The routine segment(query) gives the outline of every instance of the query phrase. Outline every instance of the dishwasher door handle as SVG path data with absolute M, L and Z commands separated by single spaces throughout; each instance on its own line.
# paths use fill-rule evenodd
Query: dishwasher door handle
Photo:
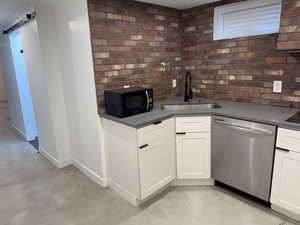
M 259 128 L 255 128 L 247 127 L 235 124 L 227 123 L 225 121 L 221 120 L 215 120 L 215 122 L 222 125 L 230 128 L 233 129 L 241 131 L 245 131 L 249 133 L 260 135 L 273 135 L 273 133 L 274 132 Z

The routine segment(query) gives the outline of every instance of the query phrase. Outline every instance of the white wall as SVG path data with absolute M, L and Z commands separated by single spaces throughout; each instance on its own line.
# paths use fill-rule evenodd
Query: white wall
M 69 131 L 67 114 L 65 102 L 65 95 L 64 95 L 61 65 L 62 58 L 61 60 L 59 53 L 62 50 L 58 47 L 56 26 L 55 19 L 51 5 L 47 3 L 44 6 L 43 1 L 38 0 L 35 6 L 38 14 L 36 19 L 39 36 L 44 79 L 47 86 L 49 102 L 50 116 L 54 133 L 54 137 L 56 144 L 57 150 L 55 155 L 51 154 L 54 152 L 49 149 L 41 149 L 41 153 L 48 157 L 52 158 L 60 164 L 66 165 L 71 164 L 71 152 Z
M 1 65 L 1 60 L 0 62 L 0 101 L 7 101 L 6 90 L 5 91 L 4 77 Z
M 32 22 L 21 28 L 20 30 L 22 38 L 23 47 L 25 54 L 24 54 L 26 63 L 29 81 L 31 88 L 32 94 L 32 98 L 35 114 L 36 114 L 37 128 L 39 135 L 39 141 L 40 149 L 50 155 L 48 157 L 53 157 L 54 163 L 59 166 L 63 166 L 63 162 L 59 161 L 58 153 L 59 149 L 57 147 L 54 135 L 53 120 L 50 113 L 51 109 L 50 108 L 48 92 L 48 88 L 43 71 L 43 64 L 40 46 L 39 36 L 36 21 L 32 21 Z
M 55 163 L 61 165 L 66 165 L 71 162 L 92 179 L 101 185 L 106 185 L 105 160 L 102 151 L 102 147 L 100 122 L 97 110 L 96 94 L 89 27 L 87 4 L 87 0 L 65 0 L 61 1 L 53 0 L 33 0 L 34 6 L 37 13 L 36 24 L 31 23 L 25 26 L 21 29 L 28 68 L 30 82 L 33 87 L 33 101 L 36 108 L 38 129 L 41 138 L 49 134 L 48 138 L 41 140 L 42 148 L 46 148 L 43 154 Z M 48 119 L 48 123 L 41 124 L 40 121 Z M 42 135 L 43 130 L 53 131 Z M 38 41 L 40 45 L 40 52 L 37 51 Z M 41 105 L 44 100 L 44 109 Z M 36 96 L 42 93 L 39 97 Z
M 69 124 L 72 137 L 72 157 L 76 164 L 91 172 L 97 179 L 101 180 L 103 176 L 102 158 L 101 149 L 99 119 L 97 109 L 96 90 L 95 85 L 91 45 L 87 4 L 86 0 L 64 0 L 57 5 L 56 14 L 58 29 L 58 40 L 60 52 L 62 62 L 63 78 L 66 101 L 69 118 Z M 72 4 L 71 10 L 66 10 L 69 9 Z
M 32 92 L 32 101 L 36 117 L 36 121 L 39 138 L 41 152 L 53 163 L 58 167 L 63 167 L 71 164 L 70 148 L 63 148 L 66 146 L 60 144 L 59 140 L 56 139 L 55 134 L 55 123 L 56 117 L 51 114 L 52 109 L 56 107 L 55 104 L 50 105 L 49 86 L 47 82 L 47 78 L 43 66 L 43 59 L 40 46 L 39 37 L 36 21 L 32 21 L 32 22 L 20 28 L 18 31 L 21 35 L 22 42 L 31 92 Z M 0 44 L 0 57 L 3 67 L 3 72 L 7 89 L 9 108 L 12 124 L 13 127 L 21 133 L 24 134 L 26 130 L 24 122 L 17 84 L 9 39 L 9 35 L 1 35 Z M 62 158 L 60 152 L 64 152 L 67 150 L 69 154 L 67 158 Z M 65 142 L 69 142 L 68 138 Z
M 87 4 L 87 0 L 65 0 L 61 1 L 51 0 L 36 0 L 35 5 L 37 13 L 37 20 L 41 43 L 41 47 L 44 52 L 43 58 L 53 61 L 49 64 L 48 73 L 48 77 L 56 76 L 56 83 L 50 84 L 51 87 L 56 89 L 57 98 L 61 96 L 65 106 L 67 123 L 72 151 L 72 160 L 74 164 L 92 179 L 102 185 L 106 184 L 105 174 L 103 164 L 105 161 L 101 151 L 101 138 L 99 118 L 97 110 L 96 94 L 89 27 Z
M 5 85 L 7 91 L 6 92 L 8 100 L 9 111 L 12 125 L 20 135 L 25 137 L 26 135 L 26 131 L 24 121 L 18 89 L 16 77 L 13 64 L 9 38 L 7 35 L 3 37 L 1 34 L 0 39 L 0 58 L 1 60 L 4 77 Z

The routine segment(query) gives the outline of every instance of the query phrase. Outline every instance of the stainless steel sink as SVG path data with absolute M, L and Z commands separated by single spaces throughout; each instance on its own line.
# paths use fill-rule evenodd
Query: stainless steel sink
M 194 104 L 167 104 L 161 105 L 161 109 L 164 110 L 172 111 L 183 110 L 199 110 L 210 109 L 214 109 L 221 108 L 221 106 L 216 103 L 196 103 Z

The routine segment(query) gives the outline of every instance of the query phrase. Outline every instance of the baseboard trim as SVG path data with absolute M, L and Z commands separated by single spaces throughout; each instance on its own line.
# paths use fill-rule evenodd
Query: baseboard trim
M 172 182 L 172 186 L 213 186 L 215 182 L 214 183 L 214 179 L 208 178 L 210 179 L 178 179 Z
M 53 156 L 46 151 L 46 150 L 41 147 L 39 149 L 40 154 L 50 161 L 53 164 L 58 168 L 63 168 L 68 166 L 72 164 L 71 161 L 72 160 L 58 160 Z
M 292 212 L 289 210 L 283 208 L 279 206 L 272 204 L 271 206 L 272 210 L 273 210 L 290 218 L 299 222 L 300 220 L 300 215 L 296 214 L 297 213 Z
M 73 165 L 88 177 L 93 181 L 102 187 L 106 187 L 108 186 L 108 182 L 103 178 L 101 177 L 97 174 L 84 165 L 84 164 L 77 160 L 73 159 L 72 162 Z
M 26 136 L 24 132 L 23 132 L 19 129 L 13 124 L 11 124 L 12 128 L 14 129 L 18 136 L 19 136 L 25 140 L 26 141 L 30 141 L 35 140 L 36 137 L 30 136 Z
M 140 203 L 135 195 L 129 192 L 120 185 L 112 180 L 110 178 L 109 183 L 109 187 L 118 193 L 118 194 L 124 198 L 129 202 L 136 207 L 138 207 Z

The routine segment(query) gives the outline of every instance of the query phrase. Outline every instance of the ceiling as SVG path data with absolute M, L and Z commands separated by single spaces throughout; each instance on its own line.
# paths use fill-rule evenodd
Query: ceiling
M 221 0 L 136 0 L 136 1 L 148 3 L 174 8 L 179 9 L 186 9 L 201 5 L 219 1 Z
M 11 25 L 21 16 L 23 16 L 24 12 L 33 7 L 32 6 L 31 0 L 0 0 L 0 29 L 4 29 Z M 137 1 L 154 4 L 174 8 L 181 9 L 185 9 L 190 8 L 201 5 L 218 1 L 220 0 L 137 0 Z
M 31 0 L 0 0 L 0 29 L 4 29 L 8 26 L 12 25 L 12 23 L 16 22 L 16 20 L 22 16 L 23 16 L 24 12 L 29 9 L 32 8 Z

